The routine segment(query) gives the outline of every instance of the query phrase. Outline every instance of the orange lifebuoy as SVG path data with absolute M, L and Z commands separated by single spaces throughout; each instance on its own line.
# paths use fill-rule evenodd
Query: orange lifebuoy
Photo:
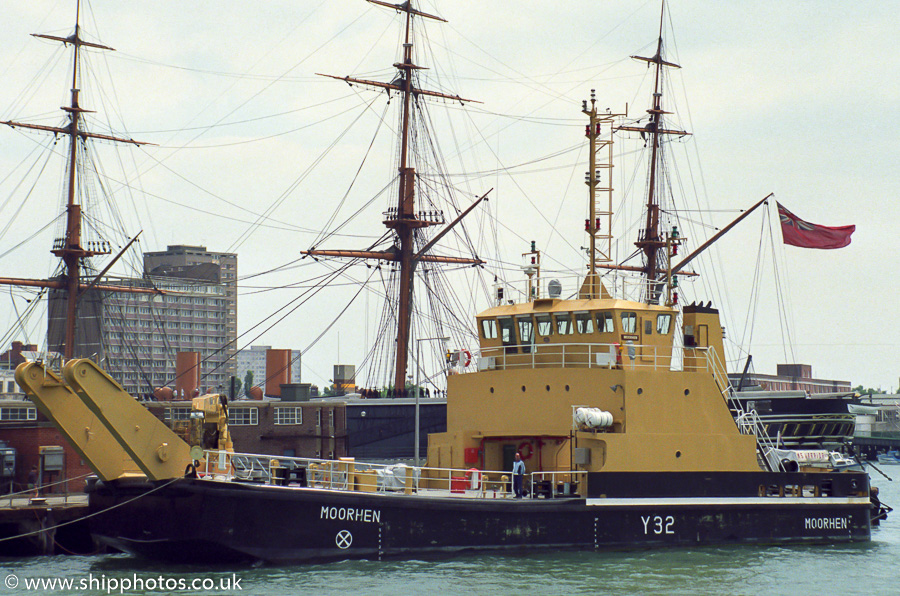
M 470 364 L 472 359 L 472 353 L 465 349 L 461 352 L 467 357 L 463 366 L 467 368 Z
M 533 454 L 533 447 L 531 443 L 527 441 L 523 441 L 518 447 L 517 450 L 520 454 L 522 460 L 527 460 L 531 458 Z

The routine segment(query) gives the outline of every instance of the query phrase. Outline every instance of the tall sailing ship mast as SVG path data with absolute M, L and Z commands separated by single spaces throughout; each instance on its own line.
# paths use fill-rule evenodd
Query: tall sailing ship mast
M 64 294 L 66 303 L 63 354 L 65 361 L 76 356 L 76 328 L 79 300 L 90 290 L 113 292 L 148 293 L 161 294 L 160 290 L 100 284 L 101 279 L 138 238 L 137 234 L 90 282 L 81 275 L 90 257 L 110 254 L 109 245 L 106 241 L 90 242 L 85 248 L 82 233 L 82 205 L 77 191 L 81 172 L 80 159 L 87 139 L 99 139 L 108 141 L 128 143 L 138 146 L 148 144 L 134 140 L 90 132 L 82 128 L 82 113 L 93 112 L 79 105 L 80 59 L 81 47 L 115 51 L 111 47 L 87 41 L 80 37 L 80 0 L 76 4 L 76 20 L 74 33 L 66 38 L 44 34 L 33 34 L 33 36 L 60 42 L 73 47 L 72 87 L 70 105 L 61 107 L 68 115 L 68 125 L 57 127 L 11 121 L 0 121 L 7 126 L 38 130 L 69 137 L 69 147 L 67 159 L 67 195 L 65 237 L 55 239 L 52 253 L 62 260 L 63 274 L 55 279 L 0 278 L 0 285 L 7 285 L 44 288 L 60 291 Z
M 675 264 L 672 258 L 677 255 L 677 248 L 686 240 L 675 227 L 665 232 L 661 230 L 661 194 L 667 185 L 664 181 L 663 137 L 674 136 L 682 137 L 692 134 L 684 130 L 669 128 L 665 123 L 665 116 L 673 113 L 663 109 L 662 101 L 663 75 L 665 68 L 681 68 L 678 64 L 665 60 L 663 34 L 665 15 L 665 0 L 662 4 L 656 53 L 652 57 L 630 56 L 655 67 L 652 107 L 648 110 L 649 122 L 643 126 L 627 125 L 615 126 L 613 130 L 638 132 L 651 149 L 649 163 L 647 199 L 644 225 L 635 244 L 642 256 L 643 263 L 641 267 L 618 264 L 598 264 L 603 269 L 631 271 L 640 274 L 643 280 L 641 300 L 649 304 L 661 303 L 665 297 L 665 303 L 672 306 L 677 285 L 677 275 L 696 276 L 696 272 L 686 271 L 685 267 L 739 223 L 772 197 L 771 193 L 744 211 L 732 221 Z M 592 107 L 593 115 L 587 109 L 585 104 L 584 112 L 590 116 L 593 128 L 597 113 Z M 592 127 L 588 133 L 599 134 L 599 128 L 594 131 Z
M 369 259 L 399 264 L 399 289 L 396 296 L 391 297 L 397 304 L 396 359 L 394 369 L 394 389 L 401 392 L 406 384 L 410 343 L 411 320 L 413 313 L 413 298 L 414 276 L 417 265 L 423 262 L 465 265 L 480 265 L 483 261 L 477 258 L 455 257 L 428 254 L 432 247 L 488 195 L 484 194 L 423 246 L 417 250 L 415 241 L 419 231 L 427 227 L 444 224 L 442 215 L 435 217 L 434 212 L 416 212 L 416 172 L 410 157 L 410 131 L 412 112 L 419 97 L 424 96 L 463 102 L 472 102 L 459 96 L 423 89 L 417 85 L 417 71 L 427 68 L 414 63 L 412 30 L 414 17 L 446 22 L 443 18 L 414 9 L 412 0 L 399 4 L 393 4 L 379 0 L 366 0 L 373 4 L 391 8 L 405 14 L 405 31 L 402 62 L 393 64 L 399 75 L 389 83 L 344 76 L 322 75 L 352 84 L 358 84 L 400 93 L 402 98 L 402 108 L 399 144 L 400 148 L 398 174 L 399 189 L 396 206 L 386 213 L 384 225 L 394 233 L 396 243 L 387 250 L 325 250 L 313 248 L 301 254 L 315 257 L 324 256 Z
M 646 111 L 649 115 L 649 122 L 643 126 L 623 125 L 615 127 L 615 131 L 627 131 L 638 132 L 650 147 L 650 151 L 645 224 L 635 244 L 642 255 L 643 264 L 639 267 L 620 265 L 600 265 L 605 268 L 631 271 L 640 273 L 645 282 L 642 288 L 642 299 L 649 304 L 657 304 L 664 296 L 662 289 L 671 275 L 670 271 L 668 247 L 671 243 L 665 234 L 661 233 L 660 200 L 663 173 L 661 140 L 663 136 L 685 136 L 691 134 L 683 130 L 667 128 L 664 116 L 673 112 L 664 111 L 662 103 L 662 78 L 665 68 L 681 68 L 678 64 L 667 61 L 664 57 L 663 32 L 665 13 L 665 2 L 662 2 L 659 31 L 656 52 L 652 57 L 630 56 L 634 59 L 645 62 L 655 67 L 652 106 Z

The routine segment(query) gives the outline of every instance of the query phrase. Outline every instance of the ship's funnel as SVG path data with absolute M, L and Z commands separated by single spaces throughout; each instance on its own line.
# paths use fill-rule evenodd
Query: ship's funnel
M 266 351 L 266 371 L 265 394 L 268 396 L 281 397 L 281 385 L 289 383 L 291 376 L 291 350 L 287 349 L 270 349 Z
M 176 360 L 175 399 L 193 399 L 195 391 L 200 387 L 200 352 L 177 352 Z

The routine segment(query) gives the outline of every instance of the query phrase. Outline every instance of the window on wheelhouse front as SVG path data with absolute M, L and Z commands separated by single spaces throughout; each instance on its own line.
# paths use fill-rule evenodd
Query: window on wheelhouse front
M 622 330 L 623 333 L 635 333 L 637 328 L 637 320 L 636 313 L 632 312 L 621 312 Z
M 575 313 L 575 324 L 578 334 L 592 334 L 594 330 L 593 321 L 590 314 L 586 312 Z
M 511 317 L 502 317 L 497 319 L 500 331 L 501 342 L 505 348 L 506 353 L 517 353 L 515 325 Z
M 601 333 L 614 333 L 614 320 L 613 313 L 608 311 L 598 312 L 596 316 L 597 320 L 598 330 Z
M 549 314 L 541 314 L 539 315 L 535 315 L 537 330 L 537 334 L 543 337 L 547 337 L 553 334 L 553 325 L 552 320 Z
M 516 317 L 516 319 L 518 325 L 520 341 L 521 341 L 523 353 L 530 353 L 534 340 L 534 326 L 530 315 L 520 315 Z
M 671 314 L 661 314 L 657 316 L 657 332 L 662 335 L 668 334 L 670 329 L 671 323 Z
M 561 313 L 555 315 L 557 326 L 557 332 L 561 335 L 566 335 L 573 334 L 574 330 L 571 313 Z
M 482 333 L 484 339 L 497 339 L 497 324 L 495 319 L 484 319 L 481 321 Z

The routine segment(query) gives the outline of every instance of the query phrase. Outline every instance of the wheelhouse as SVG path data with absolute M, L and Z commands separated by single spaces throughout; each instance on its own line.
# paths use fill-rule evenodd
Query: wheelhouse
M 671 361 L 676 312 L 673 308 L 620 300 L 600 299 L 571 300 L 551 299 L 539 299 L 525 304 L 497 306 L 477 316 L 481 353 L 480 369 L 500 369 L 519 366 L 575 366 L 626 367 L 648 366 L 669 368 Z

